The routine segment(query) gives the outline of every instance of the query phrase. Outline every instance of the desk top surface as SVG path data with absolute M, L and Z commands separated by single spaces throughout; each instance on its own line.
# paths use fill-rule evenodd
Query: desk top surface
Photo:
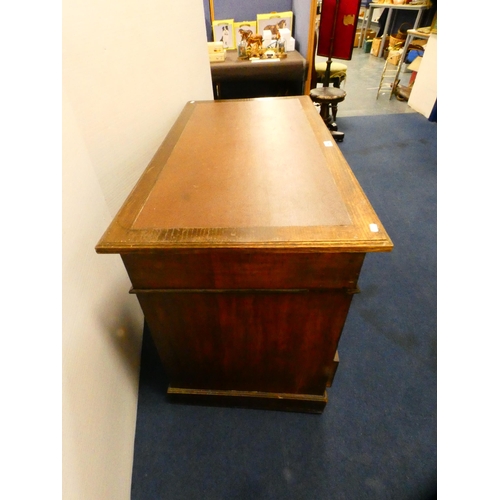
M 307 61 L 299 52 L 295 51 L 287 52 L 287 57 L 282 59 L 276 59 L 271 61 L 259 62 L 252 62 L 247 59 L 239 59 L 236 50 L 227 50 L 225 61 L 210 63 L 211 73 L 214 80 L 221 78 L 227 79 L 254 78 L 264 77 L 265 78 L 304 78 L 307 68 Z
M 98 253 L 120 253 L 156 248 L 251 247 L 279 248 L 315 247 L 330 248 L 334 251 L 390 251 L 392 243 L 308 96 L 294 97 L 191 102 L 187 104 L 170 132 L 97 246 Z

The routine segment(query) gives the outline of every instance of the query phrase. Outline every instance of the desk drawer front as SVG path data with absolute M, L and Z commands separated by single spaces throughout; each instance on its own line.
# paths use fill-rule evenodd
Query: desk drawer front
M 364 258 L 365 253 L 264 253 L 216 251 L 182 252 L 165 251 L 156 253 L 145 253 L 123 254 L 122 257 L 134 289 L 166 289 L 170 288 L 203 289 L 237 289 L 342 288 L 355 289 Z

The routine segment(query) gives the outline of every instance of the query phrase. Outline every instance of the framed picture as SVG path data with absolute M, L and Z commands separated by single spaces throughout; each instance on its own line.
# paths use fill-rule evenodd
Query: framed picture
M 257 33 L 262 35 L 264 30 L 270 30 L 272 33 L 273 39 L 277 39 L 278 31 L 280 29 L 289 29 L 292 34 L 293 14 L 292 10 L 285 12 L 274 12 L 267 14 L 257 14 Z
M 248 34 L 248 36 L 257 34 L 256 21 L 244 21 L 242 22 L 234 22 L 234 34 L 235 46 L 237 47 L 242 40 L 242 36 Z
M 235 49 L 236 47 L 234 37 L 234 19 L 228 19 L 226 20 L 213 21 L 212 25 L 214 40 L 216 42 L 222 41 L 225 49 Z

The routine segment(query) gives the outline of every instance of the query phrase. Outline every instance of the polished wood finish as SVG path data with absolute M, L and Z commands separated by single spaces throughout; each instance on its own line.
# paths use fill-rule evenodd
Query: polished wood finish
M 355 288 L 365 253 L 338 253 L 295 251 L 272 251 L 263 249 L 259 250 L 205 249 L 185 250 L 165 250 L 161 252 L 124 253 L 122 257 L 129 274 L 133 287 L 139 289 L 181 289 L 185 288 L 204 289 L 267 289 L 310 288 L 319 289 L 340 288 L 351 289 Z
M 100 253 L 120 253 L 132 283 L 131 292 L 137 295 L 170 383 L 168 393 L 170 401 L 313 412 L 321 412 L 327 401 L 326 390 L 331 384 L 338 365 L 338 345 L 366 252 L 391 251 L 391 241 L 341 153 L 335 144 L 308 96 L 288 98 L 194 102 L 188 104 L 95 249 Z
M 318 21 L 318 17 L 317 13 L 318 9 L 318 4 L 317 0 L 311 0 L 310 10 L 308 38 L 307 61 L 307 72 L 306 81 L 304 85 L 304 95 L 309 95 L 311 88 L 315 88 L 312 84 L 315 73 L 315 55 L 316 45 L 314 41 L 316 32 L 316 26 Z
M 340 290 L 319 292 L 299 290 L 226 290 L 138 291 L 138 297 L 172 387 L 188 389 L 254 391 L 322 396 L 335 368 L 333 361 L 352 295 Z
M 96 247 L 98 253 L 118 253 L 122 254 L 150 249 L 189 248 L 258 248 L 294 250 L 301 248 L 306 250 L 321 249 L 327 252 L 368 252 L 391 251 L 392 243 L 338 147 L 324 145 L 331 141 L 331 135 L 308 96 L 246 100 L 192 102 L 188 103 L 122 207 Z M 175 227 L 135 227 L 135 222 L 144 208 L 148 209 L 149 197 L 163 170 L 171 166 L 169 160 L 181 136 L 185 134 L 194 134 L 188 154 L 192 155 L 200 170 L 214 169 L 214 179 L 218 178 L 217 167 L 226 155 L 226 148 L 230 148 L 234 155 L 231 165 L 242 175 L 251 175 L 254 169 L 264 172 L 264 162 L 270 175 L 280 165 L 282 157 L 290 158 L 295 152 L 303 162 L 295 165 L 302 178 L 290 177 L 274 179 L 274 184 L 289 190 L 288 182 L 294 184 L 299 196 L 302 192 L 299 183 L 307 176 L 315 161 L 321 162 L 322 169 L 328 170 L 333 182 L 330 192 L 339 198 L 349 217 L 349 223 L 326 225 L 288 225 L 236 226 L 192 227 L 179 224 Z M 213 120 L 206 121 L 206 113 L 195 111 L 204 107 L 212 109 L 214 118 L 221 113 L 229 118 L 224 133 L 213 127 Z M 249 193 L 244 199 L 252 204 L 254 190 L 266 191 L 268 178 L 259 183 L 247 182 Z M 226 184 L 227 191 L 222 194 L 232 208 L 236 207 L 231 184 Z M 181 194 L 187 198 L 196 190 L 207 190 L 214 186 L 200 186 L 193 178 L 192 191 Z M 210 137 L 204 140 L 205 149 L 197 148 L 197 139 L 202 135 Z M 291 207 L 296 213 L 307 211 L 309 206 Z M 315 153 L 310 159 L 302 154 L 304 148 Z M 373 232 L 369 224 L 376 224 L 379 232 Z M 282 114 L 285 107 L 294 111 Z M 169 204 L 173 200 L 163 200 L 162 205 Z M 320 186 L 322 195 L 329 194 Z M 273 208 L 269 199 L 268 212 Z M 232 113 L 230 109 L 238 109 L 239 113 Z M 284 164 L 280 172 L 287 171 Z M 205 210 L 200 202 L 198 209 Z

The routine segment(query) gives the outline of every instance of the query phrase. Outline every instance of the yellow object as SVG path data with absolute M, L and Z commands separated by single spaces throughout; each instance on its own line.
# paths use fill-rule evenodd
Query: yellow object
M 256 21 L 245 21 L 241 22 L 234 22 L 234 36 L 236 47 L 241 42 L 242 38 L 242 34 L 246 34 L 246 33 L 250 32 L 249 36 L 257 34 L 257 25 Z
M 400 50 L 390 50 L 387 58 L 387 62 L 396 66 L 398 65 L 402 54 L 403 49 L 398 49 Z
M 225 53 L 224 44 L 221 42 L 209 42 L 207 43 L 208 47 L 209 58 L 210 62 L 220 62 L 225 60 Z
M 257 34 L 263 34 L 264 29 L 269 29 L 272 31 L 274 39 L 277 39 L 279 35 L 279 29 L 283 29 L 288 28 L 292 32 L 293 15 L 293 11 L 288 11 L 284 12 L 274 12 L 266 14 L 257 14 Z
M 212 25 L 213 33 L 213 37 L 215 42 L 222 42 L 225 49 L 234 49 L 236 48 L 234 36 L 234 19 L 227 19 L 225 20 L 221 20 L 213 21 Z
M 422 56 L 417 56 L 413 61 L 408 67 L 407 69 L 411 71 L 418 71 L 422 58 Z
M 339 78 L 340 83 L 346 79 L 347 71 L 347 65 L 340 63 L 332 62 L 330 68 L 330 82 L 335 78 Z M 327 62 L 315 62 L 315 68 L 317 76 L 318 82 L 320 82 L 323 80 L 326 70 Z
M 224 53 L 224 46 L 222 42 L 209 42 L 207 43 L 208 47 L 208 50 L 209 54 L 222 53 Z
M 209 58 L 210 62 L 221 62 L 225 61 L 225 52 L 221 54 L 217 53 L 215 53 L 209 54 Z

